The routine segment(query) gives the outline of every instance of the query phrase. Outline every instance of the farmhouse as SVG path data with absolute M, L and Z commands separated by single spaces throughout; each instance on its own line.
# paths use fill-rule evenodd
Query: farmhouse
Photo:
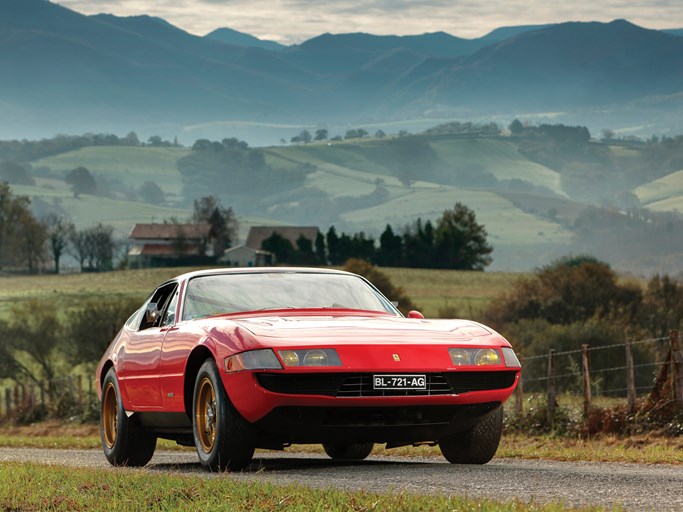
M 129 263 L 133 266 L 143 267 L 196 264 L 208 263 L 215 260 L 213 252 L 213 239 L 212 226 L 208 224 L 178 224 L 174 223 L 160 224 L 135 224 L 129 236 L 130 246 L 128 253 Z
M 219 263 L 228 266 L 248 267 L 259 266 L 268 266 L 274 264 L 274 256 L 272 252 L 250 248 L 244 245 L 240 245 L 226 250 L 223 256 L 219 259 Z

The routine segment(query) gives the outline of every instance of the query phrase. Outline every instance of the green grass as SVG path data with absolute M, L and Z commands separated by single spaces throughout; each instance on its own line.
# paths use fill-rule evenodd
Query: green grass
M 559 225 L 524 212 L 505 199 L 492 192 L 467 190 L 448 187 L 439 187 L 430 189 L 412 190 L 399 197 L 394 198 L 380 205 L 343 214 L 343 220 L 367 231 L 379 225 L 383 226 L 388 223 L 394 226 L 403 226 L 414 221 L 418 218 L 435 220 L 447 209 L 452 208 L 457 201 L 463 202 L 477 213 L 477 221 L 485 226 L 489 235 L 488 240 L 493 245 L 513 245 L 568 244 L 572 234 Z
M 338 511 L 405 510 L 481 512 L 506 511 L 521 512 L 579 510 L 602 510 L 595 507 L 576 509 L 557 504 L 544 505 L 517 501 L 502 502 L 486 499 L 478 500 L 460 497 L 422 496 L 401 491 L 381 493 L 361 491 L 352 492 L 327 488 L 318 489 L 297 485 L 282 486 L 260 481 L 245 481 L 229 477 L 209 478 L 205 475 L 191 475 L 157 474 L 146 471 L 123 469 L 81 469 L 33 464 L 0 463 L 0 510 L 69 510 L 73 511 L 178 510 L 295 511 Z
M 69 307 L 87 300 L 100 299 L 104 296 L 121 296 L 137 298 L 141 301 L 157 286 L 173 276 L 193 270 L 193 268 L 159 268 L 97 273 L 0 277 L 0 318 L 5 317 L 12 305 L 21 300 L 34 299 L 54 301 L 62 307 Z M 476 315 L 495 297 L 508 290 L 522 274 L 514 273 L 384 268 L 387 274 L 395 285 L 403 287 L 409 296 L 422 310 L 427 317 L 437 317 L 441 308 L 453 307 L 462 316 Z
M 65 173 L 79 166 L 83 166 L 89 169 L 91 173 L 104 175 L 108 180 L 118 179 L 130 186 L 138 187 L 146 181 L 152 181 L 158 184 L 165 193 L 178 197 L 181 187 L 181 178 L 176 166 L 176 161 L 189 153 L 191 149 L 185 148 L 96 146 L 76 150 L 32 162 L 33 167 L 47 167 L 56 172 Z

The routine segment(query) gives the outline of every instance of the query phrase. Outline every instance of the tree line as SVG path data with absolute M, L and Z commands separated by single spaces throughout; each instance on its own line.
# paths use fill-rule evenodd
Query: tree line
M 351 258 L 362 260 L 381 266 L 398 267 L 473 270 L 482 270 L 492 262 L 491 254 L 494 248 L 488 243 L 486 228 L 477 222 L 475 213 L 465 205 L 459 202 L 451 209 L 445 210 L 434 225 L 429 219 L 425 223 L 420 219 L 398 231 L 388 224 L 378 240 L 361 232 L 351 234 L 339 233 L 332 225 L 324 236 L 321 232 L 314 241 L 301 236 L 296 242 L 296 247 L 287 239 L 276 233 L 263 241 L 261 248 L 274 253 L 278 263 L 299 264 L 342 265 Z

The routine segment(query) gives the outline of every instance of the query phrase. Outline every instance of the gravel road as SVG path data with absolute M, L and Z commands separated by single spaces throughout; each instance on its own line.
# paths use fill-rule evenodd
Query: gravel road
M 517 499 L 527 502 L 561 502 L 568 506 L 587 505 L 600 505 L 610 508 L 620 505 L 631 511 L 683 511 L 683 467 L 671 465 L 650 465 L 586 462 L 560 462 L 545 460 L 496 459 L 484 466 L 451 465 L 437 458 L 371 457 L 359 463 L 336 463 L 322 455 L 267 452 L 257 452 L 254 462 L 246 472 L 231 474 L 208 474 L 202 469 L 194 452 L 158 451 L 145 470 L 150 472 L 191 473 L 213 478 L 232 478 L 236 480 L 257 480 L 283 484 L 294 483 L 319 487 L 331 487 L 353 490 L 362 489 L 381 492 L 387 491 L 484 497 L 500 500 Z M 110 468 L 100 450 L 52 450 L 0 448 L 0 461 L 40 462 L 85 467 Z

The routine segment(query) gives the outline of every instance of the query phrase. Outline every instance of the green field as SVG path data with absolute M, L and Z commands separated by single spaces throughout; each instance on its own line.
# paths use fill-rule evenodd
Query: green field
M 141 302 L 155 287 L 171 277 L 196 269 L 188 268 L 162 268 L 62 275 L 0 277 L 0 317 L 6 316 L 12 305 L 18 301 L 32 299 L 55 301 L 62 307 L 68 307 L 89 300 L 101 300 L 105 296 L 121 296 L 137 298 Z M 508 290 L 522 274 L 512 273 L 387 268 L 383 270 L 395 285 L 403 287 L 409 296 L 421 309 L 427 317 L 437 317 L 441 308 L 454 308 L 462 316 L 477 315 L 495 297 Z
M 91 173 L 104 175 L 108 179 L 118 179 L 130 186 L 138 187 L 147 180 L 157 183 L 172 200 L 178 200 L 182 183 L 176 164 L 177 160 L 189 154 L 190 150 L 186 148 L 105 146 L 83 148 L 32 162 L 33 168 L 48 167 L 53 171 L 62 174 L 80 166 L 86 167 Z

